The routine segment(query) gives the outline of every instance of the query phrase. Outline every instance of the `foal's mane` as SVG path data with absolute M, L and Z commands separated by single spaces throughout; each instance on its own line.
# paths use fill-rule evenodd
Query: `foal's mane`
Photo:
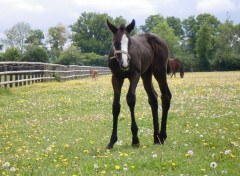
M 125 24 L 123 22 L 122 24 L 120 24 L 119 28 L 121 32 L 122 30 L 122 33 L 125 29 Z

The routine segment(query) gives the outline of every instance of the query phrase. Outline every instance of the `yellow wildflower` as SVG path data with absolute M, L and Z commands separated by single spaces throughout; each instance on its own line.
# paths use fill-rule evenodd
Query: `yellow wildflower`
M 106 171 L 104 169 L 102 172 L 101 170 L 101 174 L 106 174 Z

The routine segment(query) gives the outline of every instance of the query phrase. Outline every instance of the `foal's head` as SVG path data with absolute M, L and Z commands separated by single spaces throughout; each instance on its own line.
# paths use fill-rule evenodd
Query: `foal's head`
M 115 57 L 118 61 L 122 70 L 127 71 L 129 68 L 129 64 L 131 57 L 129 54 L 129 50 L 131 43 L 130 32 L 134 29 L 135 25 L 135 20 L 132 20 L 132 21 L 126 28 L 124 24 L 121 24 L 118 28 L 112 24 L 107 20 L 106 19 L 108 27 L 111 31 L 113 34 L 113 41 L 114 55 Z

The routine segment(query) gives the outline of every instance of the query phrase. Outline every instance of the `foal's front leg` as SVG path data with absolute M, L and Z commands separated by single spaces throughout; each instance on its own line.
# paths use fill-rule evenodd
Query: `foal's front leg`
M 114 98 L 112 107 L 113 121 L 113 128 L 111 137 L 110 142 L 107 146 L 106 149 L 112 149 L 116 141 L 117 143 L 118 138 L 117 137 L 117 130 L 118 122 L 118 118 L 120 111 L 120 106 L 121 108 L 120 101 L 121 90 L 123 83 L 123 79 L 120 79 L 116 78 L 113 74 L 112 79 L 112 84 L 114 92 Z
M 135 91 L 140 77 L 141 76 L 137 74 L 135 75 L 129 79 L 130 83 L 130 85 L 127 96 L 127 102 L 131 112 L 131 129 L 133 137 L 132 138 L 132 146 L 135 147 L 139 147 L 139 140 L 137 135 L 138 131 L 138 127 L 135 120 L 134 107 L 135 109 L 136 98 Z

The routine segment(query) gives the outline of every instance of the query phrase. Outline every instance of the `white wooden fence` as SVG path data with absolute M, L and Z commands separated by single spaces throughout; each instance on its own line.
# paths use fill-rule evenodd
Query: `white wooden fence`
M 50 80 L 56 79 L 60 81 L 65 80 L 70 80 L 88 77 L 90 76 L 89 69 L 98 70 L 99 75 L 104 75 L 109 74 L 111 73 L 110 69 L 106 67 L 90 66 L 82 66 L 74 65 L 64 66 L 66 65 L 53 64 L 37 62 L 0 62 L 0 86 L 4 86 L 6 89 L 9 85 L 10 88 L 14 86 L 16 87 L 24 85 L 47 81 Z

